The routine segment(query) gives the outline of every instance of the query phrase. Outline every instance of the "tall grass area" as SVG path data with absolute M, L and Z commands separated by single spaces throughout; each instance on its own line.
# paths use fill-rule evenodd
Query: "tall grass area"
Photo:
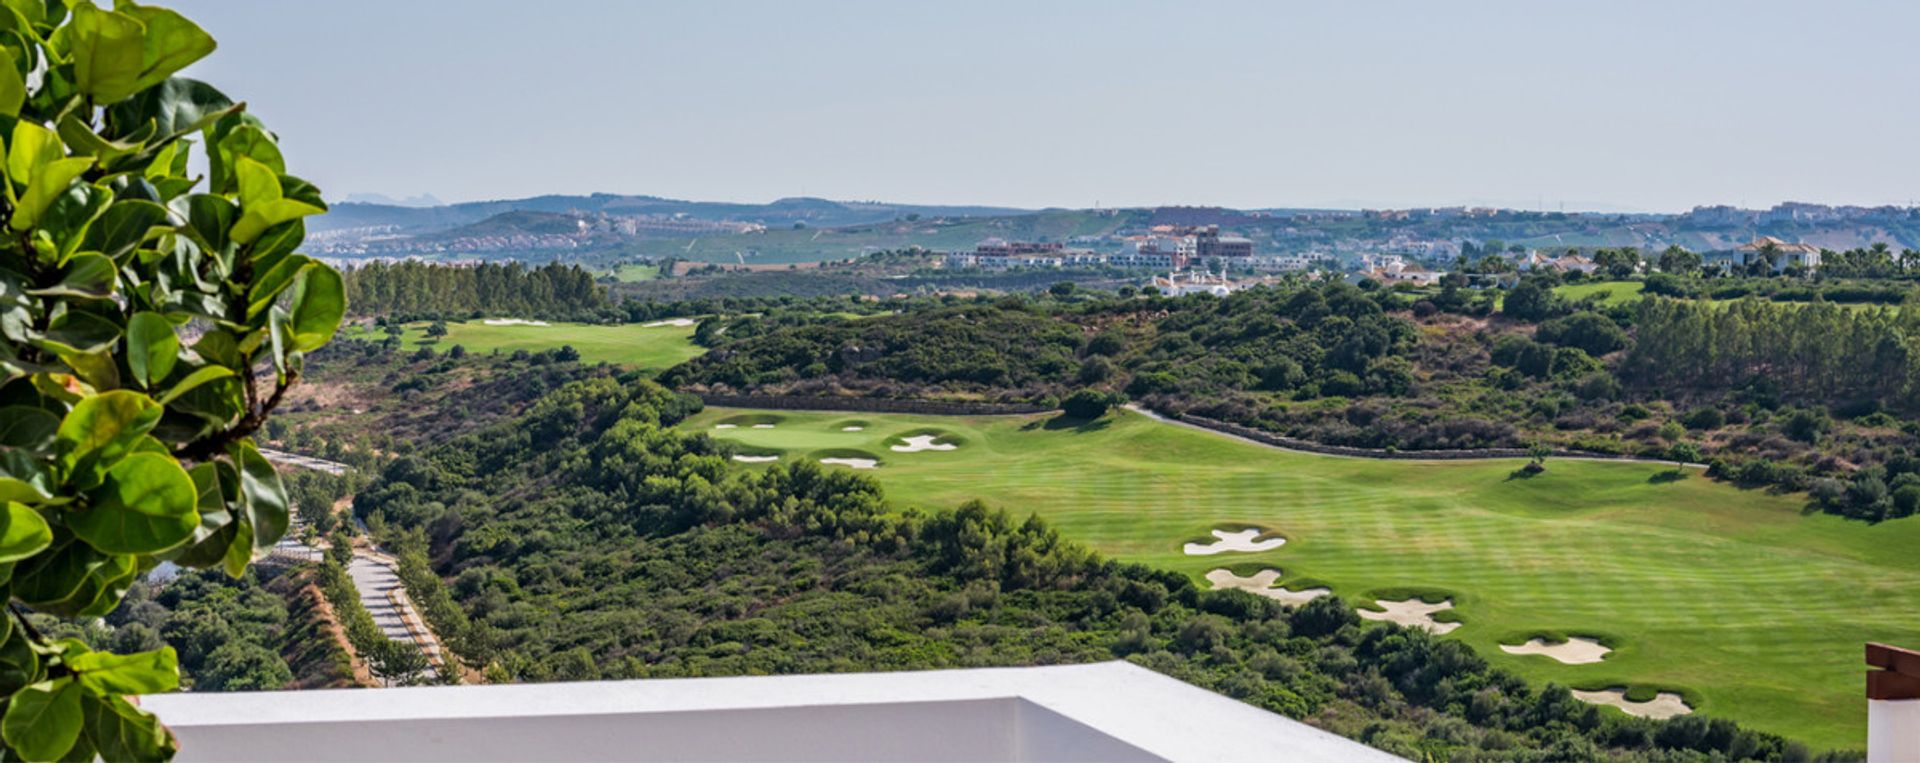
M 479 320 L 447 323 L 448 335 L 435 340 L 426 335 L 427 322 L 407 323 L 402 334 L 402 346 L 406 351 L 428 346 L 438 352 L 445 352 L 455 345 L 463 345 L 468 353 L 511 352 L 516 350 L 541 351 L 572 345 L 586 362 L 605 362 L 634 368 L 655 370 L 667 368 L 701 354 L 706 350 L 692 343 L 693 326 L 650 326 L 639 324 L 607 325 L 556 323 L 549 325 L 489 325 Z M 357 324 L 346 330 L 349 337 L 377 342 L 385 336 L 381 329 Z
M 1124 412 L 1086 426 L 1041 416 L 947 417 L 710 409 L 682 425 L 781 459 L 871 457 L 882 463 L 872 472 L 897 506 L 951 507 L 975 496 L 1018 513 L 1037 512 L 1070 536 L 1114 557 L 1161 566 L 1199 578 L 1214 568 L 1280 568 L 1285 585 L 1326 585 L 1354 604 L 1387 594 L 1450 596 L 1464 626 L 1451 633 L 1497 664 L 1534 679 L 1585 688 L 1630 687 L 1635 697 L 1655 689 L 1682 691 L 1697 713 L 1727 717 L 1822 748 L 1864 746 L 1860 650 L 1866 640 L 1920 645 L 1920 519 L 1868 524 L 1802 512 L 1805 498 L 1739 490 L 1689 471 L 1674 480 L 1665 465 L 1550 459 L 1540 475 L 1516 479 L 1514 460 L 1419 462 L 1339 458 L 1284 452 Z M 1496 647 L 1540 634 L 1595 635 L 1615 649 L 1601 664 L 1567 665 L 1543 656 L 1508 656 Z M 1180 546 L 1222 526 L 1267 528 L 1288 538 L 1286 545 L 1268 552 L 1186 556 Z M 958 446 L 951 451 L 896 452 L 902 436 L 932 433 Z

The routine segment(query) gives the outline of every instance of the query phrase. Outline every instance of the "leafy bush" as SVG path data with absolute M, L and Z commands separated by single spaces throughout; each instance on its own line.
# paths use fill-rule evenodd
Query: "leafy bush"
M 161 560 L 239 575 L 255 551 L 272 545 L 288 525 L 287 497 L 278 476 L 250 439 L 303 370 L 304 357 L 331 339 L 346 308 L 340 274 L 295 250 L 304 238 L 303 218 L 326 210 L 317 187 L 286 172 L 281 152 L 262 123 L 211 85 L 171 75 L 214 50 L 214 40 L 189 20 L 169 10 L 118 3 L 114 9 L 27 0 L 7 3 L 8 34 L 0 36 L 9 64 L 0 67 L 0 112 L 9 117 L 4 210 L 11 233 L 0 245 L 0 387 L 6 431 L 0 443 L 0 493 L 8 499 L 0 559 L 12 568 L 11 597 L 23 608 L 59 617 L 96 618 L 113 611 L 135 578 Z M 174 742 L 153 717 L 122 696 L 168 690 L 178 683 L 178 657 L 172 648 L 117 656 L 73 640 L 49 641 L 12 608 L 0 652 L 0 688 L 8 706 L 0 730 L 10 757 L 43 761 L 57 758 L 156 759 L 172 756 Z M 205 179 L 188 174 L 195 136 L 204 148 Z M 205 326 L 189 348 L 181 338 L 190 321 Z

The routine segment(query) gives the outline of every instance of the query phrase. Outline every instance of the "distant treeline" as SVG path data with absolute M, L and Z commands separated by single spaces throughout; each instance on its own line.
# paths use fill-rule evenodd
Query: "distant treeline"
M 1651 387 L 1721 389 L 1745 383 L 1761 384 L 1790 400 L 1813 400 L 1834 404 L 1870 400 L 1892 409 L 1910 412 L 1920 400 L 1920 358 L 1911 342 L 1920 326 L 1920 311 L 1844 308 L 1831 304 L 1782 307 L 1745 299 L 1721 307 L 1698 301 L 1650 299 L 1643 302 L 1635 319 L 1635 341 L 1620 370 L 1624 380 Z
M 355 314 L 458 318 L 486 315 L 562 320 L 592 320 L 605 318 L 611 309 L 604 286 L 595 282 L 593 274 L 577 265 L 552 263 L 530 269 L 517 262 L 454 266 L 405 261 L 393 264 L 374 262 L 344 272 L 350 308 Z

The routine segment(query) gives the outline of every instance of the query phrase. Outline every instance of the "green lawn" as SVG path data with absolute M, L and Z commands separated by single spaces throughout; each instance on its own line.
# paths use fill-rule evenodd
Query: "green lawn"
M 624 283 L 641 282 L 657 279 L 660 274 L 660 268 L 656 265 L 630 264 L 623 264 L 614 269 L 611 273 L 617 281 Z
M 556 323 L 547 326 L 525 325 L 489 325 L 479 320 L 447 324 L 448 335 L 430 343 L 425 334 L 427 322 L 408 324 L 402 338 L 404 349 L 426 346 L 443 352 L 455 345 L 463 345 L 468 352 L 510 352 L 518 350 L 540 351 L 570 345 L 579 351 L 583 360 L 589 362 L 602 361 L 645 369 L 665 369 L 705 352 L 691 342 L 692 326 L 649 326 L 641 324 L 603 325 Z M 381 330 L 355 323 L 346 330 L 349 337 L 377 340 L 384 336 Z
M 1666 466 L 1551 459 L 1544 475 L 1509 480 L 1518 460 L 1411 462 L 1326 457 L 1278 451 L 1124 412 L 1093 427 L 1052 427 L 1045 416 L 947 417 L 711 409 L 683 424 L 782 458 L 868 455 L 882 461 L 874 474 L 900 505 L 948 507 L 977 496 L 1021 514 L 1038 511 L 1068 535 L 1108 554 L 1200 576 L 1217 567 L 1277 567 L 1289 584 L 1324 583 L 1354 603 L 1393 589 L 1451 595 L 1464 626 L 1451 632 L 1490 660 L 1533 679 L 1593 688 L 1679 689 L 1700 712 L 1731 718 L 1820 747 L 1864 747 L 1863 641 L 1920 642 L 1920 518 L 1871 526 L 1822 514 L 1802 515 L 1802 498 L 1738 490 L 1694 474 L 1674 482 L 1654 479 Z M 1507 656 L 1496 647 L 1540 633 L 1599 636 L 1616 650 L 1599 664 L 1565 665 L 1543 656 Z M 1219 525 L 1262 525 L 1289 538 L 1285 547 L 1263 553 L 1185 556 L 1180 547 Z M 897 453 L 887 446 L 928 430 L 948 433 L 959 446 L 951 452 Z
M 1641 281 L 1605 281 L 1564 285 L 1555 288 L 1555 292 L 1569 301 L 1576 301 L 1595 294 L 1605 293 L 1604 304 L 1611 305 L 1636 301 L 1641 298 L 1644 285 Z

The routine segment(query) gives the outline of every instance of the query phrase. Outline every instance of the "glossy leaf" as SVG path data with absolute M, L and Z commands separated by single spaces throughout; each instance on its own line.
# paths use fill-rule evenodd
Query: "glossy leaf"
M 105 761 L 136 760 L 165 760 L 176 752 L 176 743 L 154 714 L 138 708 L 122 697 L 115 695 L 93 696 L 84 696 L 82 704 L 85 733 L 81 742 L 94 747 L 93 752 Z
M 17 67 L 12 51 L 0 48 L 0 114 L 9 117 L 17 117 L 27 96 L 26 84 Z
M 109 470 L 102 486 L 89 494 L 91 505 L 70 515 L 67 521 L 74 534 L 98 550 L 111 554 L 137 554 L 158 552 L 186 541 L 200 522 L 194 507 L 198 496 L 191 479 L 179 463 L 168 456 L 150 453 L 139 453 L 123 459 Z
M 248 318 L 252 319 L 272 305 L 282 292 L 294 284 L 294 280 L 315 264 L 313 260 L 303 255 L 293 254 L 281 258 L 259 275 L 249 293 Z
M 56 435 L 56 446 L 69 473 L 74 474 L 90 469 L 104 469 L 131 451 L 137 440 L 156 425 L 164 411 L 161 406 L 145 396 L 132 391 L 118 390 L 92 396 L 80 401 L 64 418 Z
M 22 504 L 11 501 L 5 504 L 4 517 L 0 517 L 0 562 L 14 562 L 31 556 L 49 547 L 53 537 L 51 528 L 39 512 Z
M 246 508 L 246 514 L 254 530 L 253 545 L 258 548 L 270 547 L 282 537 L 289 523 L 289 499 L 282 483 L 272 464 L 263 457 L 251 442 L 241 442 L 233 448 L 232 454 L 240 471 L 241 485 L 241 496 Z
M 206 366 L 195 370 L 169 388 L 157 401 L 163 405 L 168 405 L 185 394 L 207 383 L 235 376 L 235 372 L 223 366 Z
M 68 677 L 29 686 L 12 696 L 4 717 L 0 722 L 0 737 L 21 756 L 29 760 L 53 760 L 65 754 L 79 738 L 82 729 L 81 688 Z
M 85 1 L 74 6 L 69 38 L 77 88 L 102 103 L 116 102 L 158 83 L 214 50 L 215 41 L 194 23 L 167 9 L 126 4 L 116 11 L 104 11 Z
M 41 296 L 76 297 L 90 299 L 104 299 L 110 297 L 115 289 L 117 270 L 112 260 L 100 254 L 86 253 L 69 258 L 63 267 L 60 281 L 51 287 L 31 290 L 27 293 Z
M 310 352 L 326 344 L 338 329 L 346 311 L 345 290 L 340 274 L 331 268 L 323 265 L 306 270 L 295 287 L 295 294 L 291 309 L 290 328 L 292 351 Z
M 169 375 L 177 360 L 180 343 L 172 323 L 160 314 L 152 312 L 140 312 L 133 315 L 129 321 L 126 338 L 128 364 L 135 380 L 144 387 L 153 387 Z
M 199 131 L 234 107 L 232 100 L 211 85 L 197 80 L 181 77 L 171 77 L 163 82 L 109 108 L 109 120 L 120 130 L 130 131 L 148 123 L 154 124 L 156 137 L 160 138 Z
M 121 655 L 105 652 L 91 652 L 64 660 L 67 666 L 80 674 L 78 680 L 82 686 L 98 694 L 149 694 L 170 691 L 178 686 L 178 662 L 174 647 L 168 646 L 157 650 Z

